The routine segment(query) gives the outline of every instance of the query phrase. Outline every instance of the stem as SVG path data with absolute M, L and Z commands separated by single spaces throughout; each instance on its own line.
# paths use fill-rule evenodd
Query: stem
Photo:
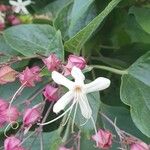
M 66 142 L 68 138 L 69 132 L 70 130 L 71 120 L 69 120 L 67 126 L 66 130 L 65 131 L 64 135 L 62 139 L 63 142 Z
M 51 110 L 54 103 L 55 102 L 52 102 L 49 107 L 41 123 L 43 124 L 46 120 Z M 42 129 L 43 125 L 40 125 L 40 129 Z
M 121 75 L 128 74 L 128 71 L 126 70 L 121 70 L 110 67 L 101 65 L 91 65 L 89 66 L 96 69 L 100 69 L 104 70 L 117 74 Z
M 40 136 L 40 150 L 44 150 L 43 139 L 43 135 L 41 131 Z

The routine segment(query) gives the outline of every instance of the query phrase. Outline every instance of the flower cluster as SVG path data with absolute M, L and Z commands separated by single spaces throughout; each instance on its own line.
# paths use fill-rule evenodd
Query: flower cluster
M 21 145 L 21 140 L 15 137 L 15 136 L 11 136 L 7 138 L 6 139 L 4 143 L 4 149 L 7 150 L 25 150 Z
M 103 90 L 109 87 L 111 83 L 109 79 L 103 77 L 99 77 L 90 83 L 85 84 L 85 76 L 81 70 L 85 69 L 87 64 L 84 58 L 79 56 L 73 55 L 69 55 L 68 59 L 66 63 L 64 63 L 58 58 L 56 54 L 50 54 L 50 56 L 46 58 L 41 59 L 44 64 L 42 68 L 46 68 L 50 73 L 53 80 L 47 84 L 40 90 L 31 98 L 24 103 L 25 107 L 20 113 L 18 108 L 12 105 L 12 104 L 16 97 L 21 93 L 24 88 L 31 88 L 35 87 L 38 82 L 42 82 L 43 78 L 41 73 L 42 69 L 38 66 L 26 67 L 22 72 L 18 72 L 14 70 L 9 66 L 5 66 L 0 69 L 0 84 L 5 84 L 10 82 L 14 82 L 18 78 L 20 82 L 21 86 L 12 97 L 9 103 L 6 100 L 0 99 L 0 127 L 2 127 L 6 124 L 12 124 L 16 122 L 20 116 L 22 121 L 21 130 L 25 136 L 34 124 L 38 125 L 36 129 L 36 133 L 42 132 L 42 126 L 52 123 L 57 120 L 64 116 L 68 113 L 66 124 L 72 112 L 73 108 L 75 108 L 74 115 L 72 122 L 73 132 L 77 108 L 79 107 L 81 114 L 87 121 L 91 121 L 95 130 L 95 134 L 90 138 L 96 142 L 96 147 L 100 149 L 108 149 L 112 147 L 114 137 L 111 132 L 106 129 L 101 129 L 97 130 L 93 116 L 93 111 L 88 100 L 87 94 L 97 91 Z M 7 150 L 26 150 L 22 145 L 24 140 L 17 135 L 11 135 L 6 138 L 4 144 L 4 149 Z M 128 143 L 125 143 L 130 146 L 130 150 L 149 150 L 149 145 L 139 140 L 129 137 L 127 139 Z M 43 116 L 44 109 L 43 104 L 45 107 L 48 103 L 52 109 L 54 113 L 58 114 L 61 110 L 65 111 L 52 120 L 46 122 L 49 111 Z M 42 101 L 42 102 L 34 106 L 30 106 L 31 101 L 39 94 L 38 92 L 40 92 L 46 101 Z M 66 148 L 69 146 L 61 145 L 58 150 L 74 150 L 74 146 L 71 146 L 71 148 Z M 63 92 L 61 86 L 65 86 L 68 90 L 63 96 Z M 73 78 L 74 81 L 68 79 L 68 76 Z
M 9 108 L 9 104 L 6 100 L 0 99 L 0 127 L 4 127 L 2 126 L 5 125 L 7 123 L 11 123 L 12 121 L 12 123 L 16 121 L 20 115 L 19 111 L 17 107 L 13 106 Z
M 12 26 L 16 25 L 21 24 L 21 20 L 18 18 L 20 17 L 18 17 L 14 14 L 13 9 L 11 6 L 1 4 L 0 7 L 0 31 L 4 30 L 6 26 Z

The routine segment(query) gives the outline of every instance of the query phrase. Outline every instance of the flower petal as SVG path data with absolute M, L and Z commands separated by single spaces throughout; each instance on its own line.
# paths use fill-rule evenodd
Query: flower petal
M 18 6 L 16 6 L 13 8 L 15 13 L 19 13 L 21 10 L 22 9 Z
M 87 119 L 90 119 L 92 115 L 92 111 L 90 106 L 86 95 L 80 95 L 80 99 L 78 100 L 80 107 L 81 112 L 83 116 Z
M 85 79 L 85 77 L 81 70 L 75 66 L 72 68 L 71 74 L 75 80 L 75 83 L 79 84 L 83 83 L 83 82 Z
M 31 4 L 33 2 L 31 0 L 27 0 L 23 2 L 23 5 L 26 6 Z
M 100 77 L 94 80 L 94 81 L 90 83 L 85 85 L 86 93 L 95 92 L 96 91 L 100 91 L 105 89 L 109 87 L 110 85 L 110 80 L 106 78 L 102 77 Z
M 19 4 L 15 1 L 11 0 L 9 2 L 10 5 L 17 6 Z
M 64 95 L 55 103 L 53 108 L 53 112 L 58 113 L 65 108 L 66 105 L 70 103 L 69 102 L 73 99 L 74 96 L 73 93 L 69 91 L 70 92 L 68 92 Z
M 72 89 L 74 84 L 73 82 L 69 80 L 61 74 L 55 71 L 53 71 L 52 74 L 52 78 L 56 83 L 64 86 L 68 88 L 68 89 Z
M 29 13 L 25 6 L 22 6 L 21 9 L 24 14 L 29 14 Z

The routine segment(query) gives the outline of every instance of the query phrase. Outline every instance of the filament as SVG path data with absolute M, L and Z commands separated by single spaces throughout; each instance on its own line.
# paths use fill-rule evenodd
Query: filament
M 9 103 L 8 112 L 9 113 L 9 121 L 10 121 L 10 124 L 13 124 L 13 121 L 11 120 L 10 114 L 11 114 L 10 108 L 11 109 L 11 106 L 15 98 L 17 96 L 17 94 L 24 89 L 26 82 L 24 84 L 21 85 L 17 91 L 15 93 Z M 12 123 L 11 123 L 12 122 Z
M 14 130 L 18 129 L 19 125 L 19 123 L 15 121 L 11 121 L 6 127 L 4 131 L 4 135 L 7 137 L 10 137 L 7 135 L 7 131 L 10 126 L 13 130 Z M 15 127 L 14 125 L 15 123 Z
M 65 126 L 67 123 L 69 119 L 73 109 L 73 106 L 70 110 L 66 120 L 65 121 L 62 125 L 63 126 Z
M 76 104 L 74 113 L 72 123 L 72 132 L 74 132 L 74 124 L 77 111 L 78 103 L 78 101 Z
M 39 123 L 36 125 L 43 125 L 41 126 L 46 125 L 47 125 L 56 121 L 62 117 L 68 112 L 71 110 L 75 103 L 74 101 L 73 104 L 63 113 L 59 116 L 52 120 L 45 123 Z

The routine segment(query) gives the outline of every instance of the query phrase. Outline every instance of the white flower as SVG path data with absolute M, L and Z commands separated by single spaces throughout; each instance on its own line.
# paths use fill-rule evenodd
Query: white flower
M 73 67 L 71 73 L 71 74 L 75 81 L 71 81 L 61 74 L 55 71 L 52 72 L 52 78 L 56 83 L 64 86 L 68 88 L 70 90 L 60 98 L 54 105 L 53 110 L 55 113 L 59 113 L 62 110 L 70 103 L 71 103 L 71 106 L 68 108 L 60 115 L 54 119 L 50 121 L 43 123 L 40 124 L 40 123 L 37 125 L 46 125 L 51 123 L 57 120 L 62 117 L 68 112 L 69 112 L 68 116 L 66 120 L 63 124 L 64 126 L 66 124 L 69 118 L 71 113 L 74 106 L 76 104 L 72 122 L 72 133 L 74 128 L 74 123 L 76 115 L 76 113 L 78 105 L 80 106 L 80 109 L 83 116 L 86 120 L 87 121 L 83 124 L 81 125 L 85 125 L 89 119 L 91 119 L 95 130 L 95 134 L 97 134 L 97 130 L 96 127 L 92 114 L 92 110 L 90 106 L 87 98 L 87 94 L 92 92 L 104 90 L 110 86 L 110 80 L 106 78 L 102 77 L 100 77 L 96 79 L 92 82 L 87 84 L 84 84 L 85 77 L 81 70 L 79 68 L 75 67 Z
M 82 115 L 87 119 L 90 119 L 92 115 L 92 111 L 87 98 L 86 94 L 97 91 L 100 91 L 105 89 L 109 87 L 110 85 L 110 80 L 106 78 L 102 77 L 100 77 L 96 79 L 92 82 L 87 84 L 84 84 L 85 77 L 81 70 L 79 68 L 75 67 L 72 68 L 71 74 L 75 81 L 71 81 L 65 77 L 61 74 L 55 71 L 52 72 L 52 78 L 56 83 L 64 86 L 70 90 L 60 98 L 54 105 L 53 110 L 55 113 L 59 113 L 62 110 L 70 103 L 72 103 L 71 107 L 72 107 L 76 104 L 79 104 Z
M 20 0 L 14 1 L 15 0 L 11 0 L 9 1 L 10 5 L 14 6 L 14 12 L 16 13 L 20 13 L 20 12 L 24 14 L 28 14 L 29 13 L 27 9 L 26 10 L 26 6 L 30 5 L 32 2 L 33 1 L 29 0 L 24 1 Z

